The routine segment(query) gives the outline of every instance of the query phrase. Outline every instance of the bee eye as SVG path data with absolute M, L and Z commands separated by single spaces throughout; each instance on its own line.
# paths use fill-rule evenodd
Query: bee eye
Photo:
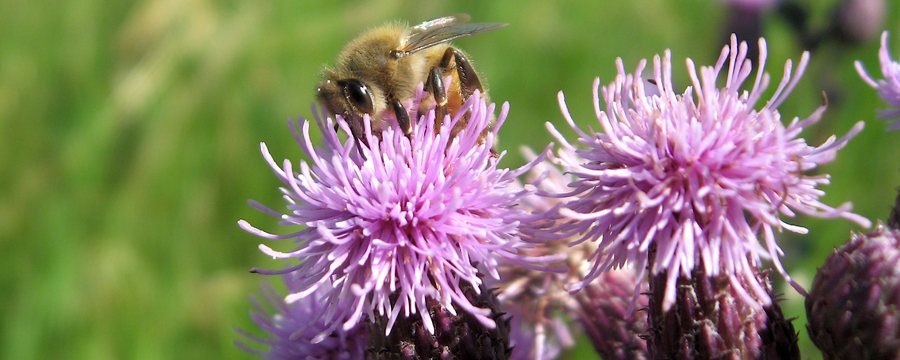
M 374 110 L 374 102 L 372 94 L 366 85 L 361 81 L 357 79 L 342 80 L 340 85 L 342 86 L 345 98 L 355 107 L 358 112 L 372 114 Z

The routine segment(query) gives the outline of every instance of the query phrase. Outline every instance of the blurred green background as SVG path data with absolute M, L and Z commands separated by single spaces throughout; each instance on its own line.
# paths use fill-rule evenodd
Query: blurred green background
M 714 0 L 421 2 L 407 1 L 239 1 L 175 0 L 121 1 L 85 0 L 61 2 L 8 0 L 0 2 L 0 259 L 0 359 L 225 359 L 252 358 L 234 346 L 234 325 L 260 334 L 249 318 L 248 294 L 256 292 L 264 277 L 247 272 L 251 267 L 280 268 L 256 249 L 260 240 L 236 227 L 238 218 L 274 231 L 276 221 L 245 204 L 251 198 L 279 209 L 282 205 L 276 180 L 259 153 L 259 142 L 266 142 L 275 158 L 299 159 L 300 153 L 284 123 L 288 117 L 309 116 L 319 69 L 333 60 L 343 44 L 362 30 L 396 18 L 414 23 L 454 13 L 470 13 L 475 22 L 509 22 L 508 28 L 454 42 L 469 53 L 490 86 L 492 100 L 511 102 L 511 115 L 501 133 L 500 148 L 510 150 L 505 165 L 520 166 L 519 145 L 542 148 L 552 139 L 543 126 L 546 121 L 565 127 L 556 102 L 557 91 L 564 91 L 576 121 L 597 128 L 590 102 L 593 77 L 609 82 L 615 74 L 614 58 L 622 57 L 627 69 L 669 47 L 674 52 L 676 81 L 688 85 L 683 59 L 691 56 L 699 65 L 714 62 L 724 40 L 725 6 Z M 785 118 L 810 115 L 826 90 L 831 105 L 824 120 L 804 135 L 816 146 L 832 134 L 844 135 L 856 120 L 866 120 L 866 130 L 821 171 L 833 175 L 824 202 L 833 205 L 852 200 L 857 212 L 873 220 L 886 218 L 900 182 L 900 133 L 884 133 L 885 123 L 875 119 L 875 109 L 885 106 L 855 72 L 851 63 L 858 58 L 879 78 L 877 39 L 856 47 L 819 47 L 801 84 L 780 110 Z M 795 222 L 810 228 L 809 235 L 780 234 L 786 265 L 800 283 L 809 286 L 816 266 L 857 227 L 846 221 L 825 221 L 799 217 Z M 802 50 L 783 19 L 767 15 L 763 33 L 770 43 L 769 71 L 777 83 L 786 58 L 798 59 Z M 782 303 L 801 335 L 804 358 L 821 358 L 808 340 L 801 296 L 779 284 L 787 299 Z M 895 56 L 900 55 L 899 8 L 894 3 L 886 17 Z M 823 26 L 835 1 L 809 1 L 813 26 Z M 592 359 L 591 347 L 583 341 L 567 358 Z

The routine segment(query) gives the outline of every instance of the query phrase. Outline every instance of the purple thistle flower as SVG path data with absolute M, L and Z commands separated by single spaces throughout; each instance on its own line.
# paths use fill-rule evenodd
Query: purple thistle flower
M 236 343 L 239 347 L 264 359 L 275 360 L 303 359 L 340 360 L 362 359 L 366 353 L 368 333 L 365 324 L 359 324 L 347 330 L 338 330 L 316 343 L 311 342 L 315 337 L 330 326 L 321 317 L 326 308 L 326 302 L 321 301 L 332 289 L 327 285 L 320 287 L 310 296 L 289 304 L 267 282 L 261 289 L 261 296 L 274 311 L 270 312 L 255 296 L 251 299 L 257 309 L 250 314 L 258 326 L 272 336 L 265 338 L 259 338 L 241 330 L 236 330 L 250 341 L 269 346 L 268 351 L 255 349 L 239 341 Z M 283 278 L 289 291 L 297 291 L 299 283 L 293 280 L 292 274 L 284 274 Z
M 323 131 L 323 147 L 315 147 L 311 141 L 309 121 L 301 120 L 302 135 L 291 122 L 291 131 L 311 162 L 301 161 L 298 173 L 287 159 L 279 166 L 262 143 L 263 155 L 286 186 L 281 189 L 288 204 L 286 213 L 271 210 L 255 202 L 250 204 L 281 219 L 281 225 L 306 227 L 285 235 L 269 234 L 241 220 L 238 224 L 247 231 L 267 239 L 293 239 L 297 246 L 291 251 L 282 253 L 260 244 L 261 251 L 277 259 L 296 259 L 300 263 L 281 271 L 256 270 L 265 274 L 293 273 L 298 286 L 285 300 L 289 303 L 312 296 L 325 286 L 334 288 L 319 299 L 329 304 L 324 315 L 331 328 L 321 333 L 314 341 L 320 340 L 341 323 L 345 330 L 355 327 L 364 317 L 386 316 L 388 333 L 398 317 L 419 314 L 427 329 L 434 334 L 434 325 L 427 311 L 426 298 L 434 299 L 454 314 L 459 308 L 474 315 L 489 329 L 496 325 L 488 309 L 479 308 L 468 301 L 459 283 L 464 282 L 479 290 L 482 281 L 474 264 L 478 262 L 492 277 L 498 277 L 496 256 L 518 263 L 534 260 L 517 254 L 517 248 L 524 245 L 519 234 L 519 224 L 529 216 L 516 205 L 529 191 L 509 187 L 517 176 L 533 167 L 534 162 L 514 171 L 497 166 L 503 155 L 492 156 L 491 145 L 508 112 L 508 104 L 504 104 L 495 127 L 489 128 L 494 110 L 477 93 L 468 99 L 456 117 L 436 128 L 433 110 L 422 117 L 408 139 L 394 122 L 375 135 L 365 119 L 369 147 L 359 147 L 352 138 L 342 142 L 333 128 L 333 119 L 316 116 L 316 122 Z M 447 136 L 468 110 L 470 117 L 465 129 L 452 139 Z M 424 94 L 420 85 L 418 98 L 406 108 L 416 110 Z M 340 117 L 337 124 L 349 135 L 347 124 Z M 486 138 L 479 138 L 487 128 Z
M 571 219 L 570 226 L 557 237 L 582 236 L 574 242 L 597 241 L 599 246 L 589 259 L 593 265 L 581 284 L 573 284 L 572 291 L 584 286 L 605 271 L 630 265 L 643 272 L 650 267 L 654 275 L 667 272 L 668 279 L 662 308 L 669 309 L 675 301 L 676 279 L 681 276 L 689 279 L 695 266 L 704 266 L 704 273 L 711 276 L 722 274 L 756 279 L 754 271 L 761 259 L 770 259 L 782 276 L 801 293 L 806 292 L 788 276 L 779 259 L 782 253 L 775 239 L 775 231 L 784 229 L 803 234 L 807 229 L 783 221 L 780 216 L 793 217 L 798 213 L 825 218 L 843 217 L 868 228 L 870 221 L 851 212 L 849 202 L 835 209 L 819 201 L 824 192 L 816 187 L 830 183 L 828 175 L 803 174 L 834 159 L 837 151 L 864 128 L 860 121 L 839 141 L 833 136 L 818 147 L 809 146 L 799 135 L 804 128 L 820 120 L 825 104 L 804 120 L 795 118 L 785 127 L 777 108 L 797 83 L 808 62 L 808 52 L 802 55 L 796 74 L 791 76 L 792 62 L 786 62 L 784 76 L 771 99 L 760 109 L 753 109 L 769 82 L 769 75 L 763 72 L 766 55 L 765 41 L 760 39 L 760 64 L 750 90 L 738 90 L 752 72 L 746 44 L 732 37 L 730 46 L 725 46 L 714 67 L 701 67 L 699 73 L 689 58 L 686 65 L 693 85 L 678 95 L 672 83 L 671 53 L 667 50 L 664 57 L 655 56 L 653 78 L 659 89 L 646 89 L 642 74 L 647 60 L 642 60 L 633 74 L 626 73 L 621 59 L 617 59 L 618 75 L 613 83 L 601 89 L 607 109 L 601 111 L 599 79 L 594 82 L 594 109 L 604 132 L 582 131 L 574 122 L 565 105 L 563 94 L 559 94 L 560 107 L 568 123 L 580 136 L 579 140 L 587 149 L 575 149 L 551 124 L 547 126 L 562 143 L 557 162 L 577 177 L 570 192 L 556 195 L 572 198 L 559 213 Z M 732 276 L 732 285 L 749 304 L 762 307 L 772 301 L 763 285 L 751 281 L 746 288 Z M 717 76 L 725 69 L 725 88 L 717 88 Z M 652 244 L 656 244 L 656 256 L 648 257 Z M 765 246 L 756 238 L 761 231 Z M 658 95 L 646 95 L 650 90 L 658 90 Z
M 521 359 L 548 360 L 557 358 L 563 348 L 569 348 L 575 345 L 574 337 L 568 325 L 569 315 L 574 312 L 577 304 L 576 299 L 563 288 L 567 282 L 577 280 L 572 275 L 577 273 L 576 269 L 564 274 L 531 269 L 503 260 L 499 269 L 502 281 L 489 281 L 487 286 L 499 288 L 497 296 L 501 304 L 501 309 L 511 318 L 510 345 L 513 349 L 510 359 Z M 538 256 L 564 251 L 565 243 L 560 241 L 537 245 L 537 249 L 528 249 L 522 250 L 527 254 Z
M 575 339 L 569 325 L 571 317 L 577 310 L 577 300 L 565 288 L 566 284 L 580 279 L 579 266 L 592 251 L 585 246 L 569 249 L 565 240 L 535 244 L 534 248 L 521 250 L 529 255 L 551 258 L 567 268 L 567 271 L 551 272 L 524 267 L 508 261 L 500 261 L 500 280 L 487 280 L 489 287 L 498 289 L 497 295 L 503 310 L 511 319 L 510 344 L 513 349 L 509 359 L 551 360 L 558 357 L 564 348 L 575 346 Z M 525 188 L 535 189 L 538 193 L 566 191 L 573 178 L 548 162 L 540 162 L 527 175 Z M 560 199 L 536 195 L 523 198 L 522 205 L 523 209 L 535 215 L 537 220 L 520 229 L 530 237 L 539 237 L 535 234 L 553 226 L 556 219 L 551 217 L 553 208 L 560 205 Z M 530 148 L 522 148 L 522 154 L 528 160 L 533 161 L 539 157 Z
M 606 273 L 602 280 L 592 283 L 577 295 L 565 290 L 566 284 L 581 280 L 590 267 L 585 260 L 595 249 L 586 241 L 572 247 L 567 246 L 570 238 L 536 244 L 532 249 L 522 249 L 527 254 L 549 258 L 554 253 L 560 263 L 569 269 L 564 272 L 550 272 L 526 268 L 503 260 L 500 267 L 501 281 L 489 282 L 489 286 L 498 288 L 497 296 L 511 320 L 510 344 L 513 348 L 510 359 L 548 360 L 557 358 L 563 350 L 575 345 L 575 338 L 585 330 L 597 350 L 605 358 L 634 358 L 640 356 L 640 348 L 646 354 L 646 346 L 641 338 L 646 328 L 646 313 L 635 313 L 626 319 L 625 312 L 632 300 L 636 281 L 633 270 L 625 269 Z M 529 187 L 534 187 L 539 195 L 565 192 L 575 178 L 548 162 L 542 162 L 533 168 L 526 179 Z M 554 208 L 563 204 L 563 200 L 548 196 L 529 196 L 523 200 L 523 207 L 534 214 L 540 214 L 539 220 L 523 228 L 523 232 L 553 228 L 558 219 L 554 214 Z M 526 148 L 522 150 L 526 159 L 535 159 L 538 155 Z M 640 297 L 641 308 L 646 307 L 646 297 Z
M 855 65 L 858 72 L 864 81 L 877 90 L 880 98 L 894 108 L 879 111 L 879 117 L 885 119 L 892 119 L 897 120 L 886 129 L 890 131 L 896 130 L 900 130 L 900 63 L 893 61 L 890 55 L 888 47 L 888 31 L 883 31 L 881 39 L 881 47 L 879 53 L 879 57 L 882 73 L 885 78 L 881 80 L 875 80 L 867 74 L 861 62 L 856 60 Z

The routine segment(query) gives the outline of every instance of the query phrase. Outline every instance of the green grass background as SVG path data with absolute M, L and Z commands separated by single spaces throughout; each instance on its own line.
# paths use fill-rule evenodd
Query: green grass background
M 68 2 L 7 0 L 0 2 L 0 331 L 0 359 L 251 359 L 234 345 L 234 325 L 259 334 L 248 317 L 249 297 L 264 279 L 247 271 L 250 267 L 280 268 L 256 249 L 260 240 L 236 227 L 238 218 L 274 231 L 276 221 L 245 204 L 250 197 L 274 207 L 282 206 L 277 181 L 259 154 L 259 142 L 267 142 L 274 157 L 297 160 L 300 155 L 284 122 L 288 117 L 309 116 L 319 69 L 333 60 L 343 44 L 363 30 L 395 18 L 415 22 L 455 13 L 471 13 L 474 22 L 510 22 L 508 28 L 455 42 L 469 53 L 490 85 L 492 100 L 511 102 L 511 114 L 501 133 L 500 148 L 510 150 L 505 166 L 520 166 L 519 145 L 542 148 L 552 139 L 543 126 L 546 121 L 565 127 L 556 102 L 557 91 L 564 90 L 576 122 L 597 128 L 590 102 L 592 81 L 597 75 L 607 84 L 615 74 L 614 58 L 622 57 L 628 69 L 669 47 L 674 52 L 676 81 L 688 85 L 683 59 L 690 56 L 699 64 L 713 63 L 723 43 L 724 7 L 715 0 L 421 2 L 417 1 L 252 1 L 164 0 L 132 1 L 77 0 Z M 819 144 L 832 134 L 844 135 L 856 120 L 866 120 L 867 129 L 822 170 L 833 175 L 825 203 L 853 201 L 857 212 L 873 220 L 887 217 L 900 181 L 900 133 L 884 133 L 885 123 L 875 119 L 875 109 L 885 107 L 852 69 L 852 60 L 860 59 L 879 76 L 876 40 L 854 48 L 825 47 L 816 51 L 805 79 L 780 110 L 785 118 L 810 115 L 826 90 L 831 105 L 824 120 L 804 134 L 811 144 Z M 816 266 L 857 227 L 846 221 L 826 221 L 799 217 L 795 222 L 811 228 L 809 235 L 779 234 L 789 271 L 803 284 L 810 284 Z M 770 45 L 770 72 L 777 81 L 787 58 L 799 59 L 801 51 L 782 19 L 766 17 L 764 33 Z M 821 358 L 808 340 L 801 296 L 779 284 L 785 294 L 784 309 L 801 334 L 804 358 Z M 900 55 L 898 5 L 892 4 L 886 17 L 895 56 Z M 823 25 L 833 1 L 810 1 L 814 24 Z M 584 340 L 568 359 L 596 357 Z

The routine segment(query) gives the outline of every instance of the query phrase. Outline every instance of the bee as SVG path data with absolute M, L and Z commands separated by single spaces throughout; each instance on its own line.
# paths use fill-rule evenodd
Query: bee
M 452 40 L 500 28 L 507 25 L 502 23 L 466 23 L 470 16 L 463 14 L 430 20 L 412 27 L 396 23 L 390 23 L 365 32 L 347 44 L 341 52 L 334 67 L 325 67 L 317 92 L 318 101 L 333 115 L 340 115 L 348 122 L 353 138 L 367 144 L 363 114 L 368 114 L 374 131 L 382 127 L 386 115 L 394 114 L 401 129 L 408 137 L 412 131 L 409 115 L 404 105 L 415 97 L 418 84 L 424 82 L 425 90 L 429 95 L 416 110 L 419 117 L 434 106 L 439 126 L 446 114 L 456 115 L 466 100 L 478 89 L 486 97 L 482 83 L 464 52 L 447 43 Z M 467 117 L 456 125 L 450 134 L 454 136 L 466 126 Z M 447 91 L 444 82 L 449 76 L 452 80 Z

